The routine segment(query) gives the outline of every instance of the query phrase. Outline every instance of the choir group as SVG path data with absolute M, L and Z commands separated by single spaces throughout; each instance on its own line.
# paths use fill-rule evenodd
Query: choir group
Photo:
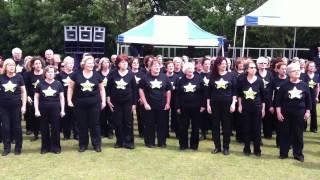
M 91 143 L 95 152 L 101 152 L 101 136 L 111 138 L 115 132 L 116 141 L 114 148 L 135 149 L 133 123 L 137 119 L 139 136 L 144 139 L 145 146 L 149 148 L 166 148 L 166 140 L 173 131 L 178 140 L 180 150 L 191 149 L 195 151 L 199 148 L 199 140 L 207 138 L 208 131 L 212 131 L 213 147 L 211 154 L 222 153 L 229 156 L 230 138 L 234 131 L 236 140 L 244 145 L 243 152 L 246 156 L 252 155 L 261 156 L 262 134 L 264 138 L 270 139 L 275 133 L 277 146 L 280 150 L 279 159 L 288 158 L 288 152 L 292 148 L 294 160 L 304 161 L 303 148 L 303 133 L 307 127 L 307 121 L 310 117 L 310 131 L 317 133 L 317 118 L 316 107 L 319 91 L 319 76 L 314 62 L 301 59 L 294 59 L 289 61 L 285 58 L 272 58 L 261 57 L 254 61 L 249 58 L 238 58 L 231 63 L 230 59 L 222 57 L 206 57 L 195 59 L 190 59 L 186 56 L 173 58 L 164 62 L 162 56 L 129 57 L 124 54 L 111 56 L 111 61 L 105 57 L 95 59 L 91 54 L 84 54 L 79 68 L 75 68 L 75 60 L 69 56 L 65 57 L 61 63 L 59 55 L 53 53 L 50 49 L 45 52 L 45 59 L 39 56 L 28 56 L 22 59 L 22 50 L 16 47 L 12 51 L 12 58 L 1 61 L 0 90 L 0 112 L 2 141 L 4 146 L 3 157 L 11 153 L 11 144 L 15 144 L 14 154 L 21 154 L 23 140 L 22 136 L 21 119 L 26 121 L 26 135 L 32 135 L 32 141 L 36 141 L 41 133 L 41 154 L 52 152 L 57 154 L 61 152 L 60 139 L 61 132 L 65 140 L 72 138 L 79 140 L 79 152 L 85 152 L 88 148 L 90 135 Z M 249 146 L 253 142 L 253 149 Z

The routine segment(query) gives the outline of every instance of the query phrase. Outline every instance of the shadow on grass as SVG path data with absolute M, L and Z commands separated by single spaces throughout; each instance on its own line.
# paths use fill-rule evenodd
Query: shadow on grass
M 320 170 L 320 163 L 310 162 L 302 162 L 304 163 L 299 162 L 295 162 L 294 165 L 301 168 L 309 169 Z
M 230 150 L 230 153 L 235 155 L 238 156 L 252 158 L 261 159 L 263 159 L 267 160 L 265 159 L 274 160 L 278 160 L 278 155 L 272 154 L 273 155 L 269 154 L 264 154 L 262 150 L 262 152 L 261 157 L 258 157 L 253 154 L 253 153 L 249 156 L 245 156 L 243 152 L 242 151 L 238 151 Z

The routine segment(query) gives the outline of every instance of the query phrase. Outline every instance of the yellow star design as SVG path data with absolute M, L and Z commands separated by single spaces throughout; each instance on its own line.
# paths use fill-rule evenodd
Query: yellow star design
M 219 81 L 215 81 L 215 82 L 217 89 L 221 89 L 219 88 L 223 89 L 226 89 L 228 87 L 226 86 L 228 83 L 228 81 L 226 81 L 222 78 L 221 77 Z
M 108 80 L 107 77 L 105 77 L 102 82 L 103 83 L 103 87 L 104 85 L 106 88 Z
M 38 78 L 37 81 L 33 83 L 32 84 L 34 88 L 35 89 L 39 83 L 40 82 Z
M 43 94 L 44 92 L 45 97 L 50 97 L 54 96 L 57 91 L 52 89 L 50 86 L 45 90 L 42 90 Z
M 136 84 L 139 84 L 139 81 L 142 79 L 140 78 L 135 75 L 135 78 Z
M 301 92 L 302 94 L 302 90 L 298 90 L 295 86 L 292 90 L 288 91 L 289 95 L 289 98 L 291 99 L 298 98 L 296 99 L 301 99 L 302 96 Z
M 281 88 L 279 86 L 275 88 L 278 90 Z
M 24 67 L 19 65 L 19 63 L 16 67 L 16 73 L 18 73 L 22 72 L 23 68 Z
M 158 88 L 159 90 L 162 86 L 162 81 L 158 81 L 156 78 L 154 81 L 150 81 L 151 85 L 152 90 L 153 89 Z
M 81 83 L 80 85 L 82 86 L 82 90 L 83 92 L 88 91 L 92 91 L 94 86 L 95 85 L 88 80 L 87 79 L 85 83 Z
M 18 84 L 13 84 L 10 79 L 7 83 L 2 85 L 4 87 L 5 91 L 6 92 L 11 91 L 13 93 L 14 92 L 17 85 Z
M 70 80 L 71 80 L 69 76 L 61 81 L 63 81 L 63 84 L 65 87 L 69 85 Z
M 203 78 L 204 84 L 206 86 L 208 86 L 209 82 L 209 80 L 206 76 Z
M 122 77 L 119 81 L 115 81 L 116 85 L 117 90 L 118 89 L 122 89 L 125 90 L 126 86 L 128 83 L 126 83 L 123 79 Z
M 185 92 L 195 92 L 196 88 L 195 89 L 196 85 L 193 85 L 189 82 L 185 87 L 184 85 Z
M 250 99 L 254 100 L 255 98 L 255 94 L 256 96 L 257 92 L 253 91 L 251 87 L 246 91 L 243 91 L 243 92 L 245 95 L 245 99 Z
M 312 80 L 311 79 L 308 83 L 309 88 L 313 88 L 312 89 L 318 84 L 316 83 Z
M 174 91 L 175 89 L 174 82 L 171 82 L 172 88 Z
M 261 80 L 263 80 L 264 88 L 267 88 L 267 85 L 270 83 L 264 79 Z

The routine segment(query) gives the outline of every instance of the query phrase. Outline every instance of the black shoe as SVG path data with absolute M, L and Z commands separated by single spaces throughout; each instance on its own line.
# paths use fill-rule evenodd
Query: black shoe
M 261 152 L 255 152 L 254 154 L 256 155 L 254 156 L 261 157 Z
M 74 135 L 73 138 L 75 140 L 79 140 L 79 136 L 78 135 Z
M 251 155 L 251 151 L 248 151 L 244 150 L 243 152 L 245 156 L 250 156 Z
M 135 148 L 133 144 L 130 144 L 123 146 L 127 149 L 134 149 Z
M 167 145 L 165 144 L 161 144 L 163 145 L 159 145 L 157 146 L 163 149 L 167 147 Z
M 37 141 L 39 139 L 38 136 L 34 136 L 29 140 L 32 142 Z
M 144 135 L 143 134 L 139 134 L 139 136 L 140 138 L 144 138 Z
M 113 135 L 112 134 L 108 134 L 110 135 L 107 135 L 108 140 L 109 139 L 113 139 Z
M 299 157 L 295 156 L 294 159 L 300 161 L 300 162 L 304 162 L 304 157 L 302 156 L 297 156 Z
M 205 132 L 204 134 L 203 132 L 200 136 L 199 140 L 203 140 L 207 139 Z
M 64 141 L 69 140 L 70 140 L 70 137 L 64 137 L 63 139 Z
M 2 156 L 6 156 L 11 152 L 8 150 L 4 150 L 2 154 Z
M 94 151 L 99 152 L 100 152 L 102 151 L 101 147 L 96 147 L 95 146 Z
M 85 147 L 80 147 L 78 151 L 81 153 L 86 151 L 88 149 Z
M 288 157 L 288 155 L 284 156 L 286 155 L 281 155 L 280 154 L 279 159 L 287 159 Z
M 122 148 L 123 147 L 122 144 L 118 143 L 115 143 L 113 147 L 116 148 Z
M 11 140 L 11 144 L 15 144 L 15 140 Z
M 18 149 L 14 151 L 15 156 L 16 155 L 20 155 L 21 154 L 21 150 L 19 149 Z
M 61 152 L 61 150 L 56 150 L 52 151 L 54 154 L 60 154 Z
M 31 135 L 32 133 L 32 131 L 26 131 L 26 135 Z
M 198 147 L 190 147 L 191 150 L 196 151 L 198 150 Z
M 229 149 L 224 149 L 223 152 L 224 155 L 229 155 L 230 154 Z
M 314 129 L 309 131 L 313 132 L 311 133 L 317 133 L 317 131 L 318 130 Z
M 221 149 L 217 148 L 213 149 L 211 152 L 212 154 L 216 154 L 221 152 Z
M 149 148 L 155 148 L 155 145 L 148 144 L 144 145 Z
M 48 151 L 44 149 L 42 150 L 41 150 L 40 154 L 44 154 L 48 153 Z

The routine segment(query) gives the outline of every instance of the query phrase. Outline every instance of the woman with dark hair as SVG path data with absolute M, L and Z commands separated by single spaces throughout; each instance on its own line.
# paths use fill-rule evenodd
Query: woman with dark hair
M 199 145 L 199 135 L 200 117 L 200 113 L 204 111 L 205 102 L 204 98 L 203 87 L 203 82 L 200 77 L 194 74 L 194 63 L 186 62 L 183 67 L 183 71 L 185 75 L 179 80 L 176 86 L 175 106 L 179 115 L 180 113 L 179 124 L 179 134 L 178 138 L 179 140 L 180 150 L 184 150 L 188 148 L 193 150 L 197 150 Z M 190 142 L 188 142 L 188 130 L 191 123 L 191 129 L 192 129 L 191 133 Z
M 30 120 L 30 122 L 34 135 L 31 139 L 31 141 L 35 141 L 38 140 L 38 136 L 40 128 L 40 122 L 38 117 L 35 117 L 35 111 L 33 102 L 35 90 L 37 86 L 43 79 L 43 74 L 44 60 L 39 56 L 35 56 L 30 60 L 31 71 L 24 74 L 24 79 L 28 97 L 27 98 L 28 103 L 27 104 L 27 111 L 26 116 L 28 116 L 27 120 Z
M 319 101 L 318 97 L 319 93 L 319 74 L 316 73 L 316 66 L 314 62 L 313 61 L 309 61 L 306 65 L 306 72 L 302 74 L 301 80 L 308 84 L 310 90 L 311 98 L 311 105 L 312 103 L 311 110 L 310 128 L 310 132 L 317 133 L 317 126 L 318 128 L 317 121 L 317 102 Z M 307 121 L 305 121 L 305 125 L 304 129 L 306 132 L 307 126 Z
M 212 124 L 210 119 L 210 115 L 209 115 L 207 110 L 206 110 L 201 113 L 201 125 L 200 123 L 201 135 L 200 140 L 206 139 L 207 131 L 212 128 Z M 207 58 L 204 58 L 202 62 L 202 69 L 203 69 L 201 73 L 200 74 L 201 79 L 203 80 L 205 88 L 206 87 L 208 87 L 210 78 L 210 77 L 211 59 Z
M 227 71 L 227 61 L 222 57 L 218 57 L 214 62 L 212 69 L 209 83 L 206 89 L 206 94 L 207 110 L 209 114 L 213 115 L 209 117 L 212 121 L 213 127 L 213 139 L 215 147 L 212 152 L 215 154 L 221 152 L 220 127 L 222 125 L 223 137 L 223 155 L 229 155 L 229 148 L 231 132 L 232 132 L 231 126 L 231 122 L 232 114 L 235 110 L 235 105 L 237 97 L 236 80 L 232 73 Z
M 304 122 L 310 117 L 311 101 L 310 89 L 306 83 L 300 80 L 300 66 L 296 63 L 292 63 L 287 67 L 287 71 L 289 76 L 289 80 L 282 84 L 277 94 L 276 99 L 276 107 L 277 117 L 279 121 L 280 145 L 280 154 L 279 158 L 284 159 L 288 158 L 288 153 L 291 145 L 292 146 L 294 159 L 302 162 L 304 161 L 303 148 L 303 136 Z
M 170 110 L 166 111 L 167 125 L 168 129 L 167 130 L 168 138 L 169 136 L 169 129 L 171 129 L 171 132 L 175 132 L 176 136 L 177 137 L 179 129 L 178 122 L 176 107 L 174 106 L 175 102 L 176 89 L 177 83 L 179 79 L 178 75 L 174 73 L 174 65 L 173 61 L 170 61 L 170 60 L 166 62 L 165 66 L 166 72 L 166 76 L 167 76 L 172 87 L 171 95 L 171 99 Z M 171 123 L 170 123 L 169 122 L 169 118 L 171 121 Z M 169 123 L 170 125 L 169 127 Z
M 108 79 L 107 90 L 107 102 L 109 107 L 112 112 L 112 120 L 115 127 L 116 141 L 113 148 L 119 148 L 123 147 L 129 149 L 134 149 L 133 123 L 132 114 L 134 110 L 135 112 L 137 97 L 136 98 L 137 87 L 135 77 L 132 72 L 128 70 L 128 56 L 124 54 L 117 56 L 115 63 L 117 70 L 113 71 L 110 75 Z
M 23 141 L 22 137 L 21 118 L 22 120 L 21 114 L 24 114 L 26 110 L 26 106 L 27 96 L 25 85 L 23 79 L 23 77 L 15 72 L 16 66 L 15 62 L 11 59 L 6 59 L 3 64 L 3 71 L 0 77 L 0 109 L 2 125 L 3 145 L 4 150 L 1 156 L 5 156 L 9 154 L 11 150 L 11 140 L 15 140 L 15 149 L 14 151 L 15 155 L 20 155 L 22 147 L 22 141 Z
M 61 127 L 62 125 L 62 131 L 64 136 L 64 140 L 67 140 L 71 138 L 71 129 L 73 132 L 73 137 L 74 139 L 78 139 L 78 125 L 76 122 L 74 115 L 74 111 L 73 107 L 65 106 L 65 111 L 66 115 L 62 118 Z M 68 56 L 63 60 L 64 67 L 62 71 L 58 74 L 56 79 L 63 85 L 64 92 L 65 102 L 67 101 L 67 92 L 69 84 L 71 77 L 74 73 L 73 69 L 74 67 L 74 60 L 72 57 Z
M 145 141 L 145 145 L 150 148 L 155 148 L 155 134 L 157 134 L 157 138 L 158 142 L 157 145 L 162 148 L 166 148 L 166 140 L 167 134 L 166 129 L 167 131 L 166 122 L 165 111 L 170 109 L 171 91 L 171 85 L 168 79 L 164 73 L 160 73 L 160 64 L 158 60 L 152 58 L 150 65 L 150 72 L 146 74 L 139 84 L 139 94 L 142 101 L 144 105 L 145 111 L 144 118 L 145 116 L 145 130 L 144 135 Z
M 101 132 L 102 136 L 107 137 L 110 139 L 114 138 L 113 137 L 113 125 L 112 121 L 110 108 L 103 108 L 105 109 L 101 110 L 100 120 L 101 124 Z M 99 72 L 103 79 L 103 81 L 102 81 L 105 88 L 107 94 L 107 87 L 109 75 L 111 74 L 110 70 L 111 68 L 109 59 L 105 57 L 103 57 L 98 61 L 98 65 L 97 71 Z
M 254 154 L 257 156 L 261 156 L 261 151 L 260 147 L 261 143 L 261 120 L 265 114 L 264 91 L 264 85 L 262 80 L 256 76 L 257 71 L 255 63 L 253 61 L 249 61 L 245 66 L 245 70 L 246 74 L 243 78 L 239 78 L 237 83 L 238 91 L 238 96 L 239 108 L 238 106 L 239 113 L 243 113 L 243 136 L 245 145 L 243 151 L 246 156 L 249 156 L 251 153 L 250 143 L 252 139 L 254 143 Z
M 35 114 L 36 117 L 40 117 L 41 141 L 41 154 L 44 154 L 48 152 L 52 152 L 56 154 L 60 154 L 61 150 L 60 141 L 60 122 L 61 118 L 65 115 L 65 105 L 64 92 L 62 84 L 58 81 L 54 79 L 55 77 L 55 67 L 49 64 L 44 70 L 44 75 L 45 79 L 39 83 L 36 89 L 34 98 Z
M 144 137 L 144 119 L 143 115 L 144 113 L 143 104 L 140 98 L 139 97 L 139 91 L 137 87 L 136 98 L 137 96 L 136 109 L 136 116 L 138 125 L 138 129 L 139 137 L 142 138 Z M 145 75 L 140 68 L 139 59 L 138 57 L 133 57 L 130 63 L 131 70 L 135 78 L 137 86 L 138 84 L 139 86 L 140 81 L 143 77 Z
M 94 70 L 94 58 L 88 55 L 83 57 L 81 63 L 81 70 L 73 74 L 69 83 L 67 97 L 68 102 L 68 106 L 74 107 L 75 117 L 79 123 L 79 152 L 83 152 L 87 150 L 89 142 L 88 130 L 90 130 L 91 143 L 93 147 L 96 152 L 101 152 L 101 130 L 99 117 L 100 115 L 100 110 L 105 108 L 106 104 L 106 97 L 105 90 L 102 77 L 99 73 Z

